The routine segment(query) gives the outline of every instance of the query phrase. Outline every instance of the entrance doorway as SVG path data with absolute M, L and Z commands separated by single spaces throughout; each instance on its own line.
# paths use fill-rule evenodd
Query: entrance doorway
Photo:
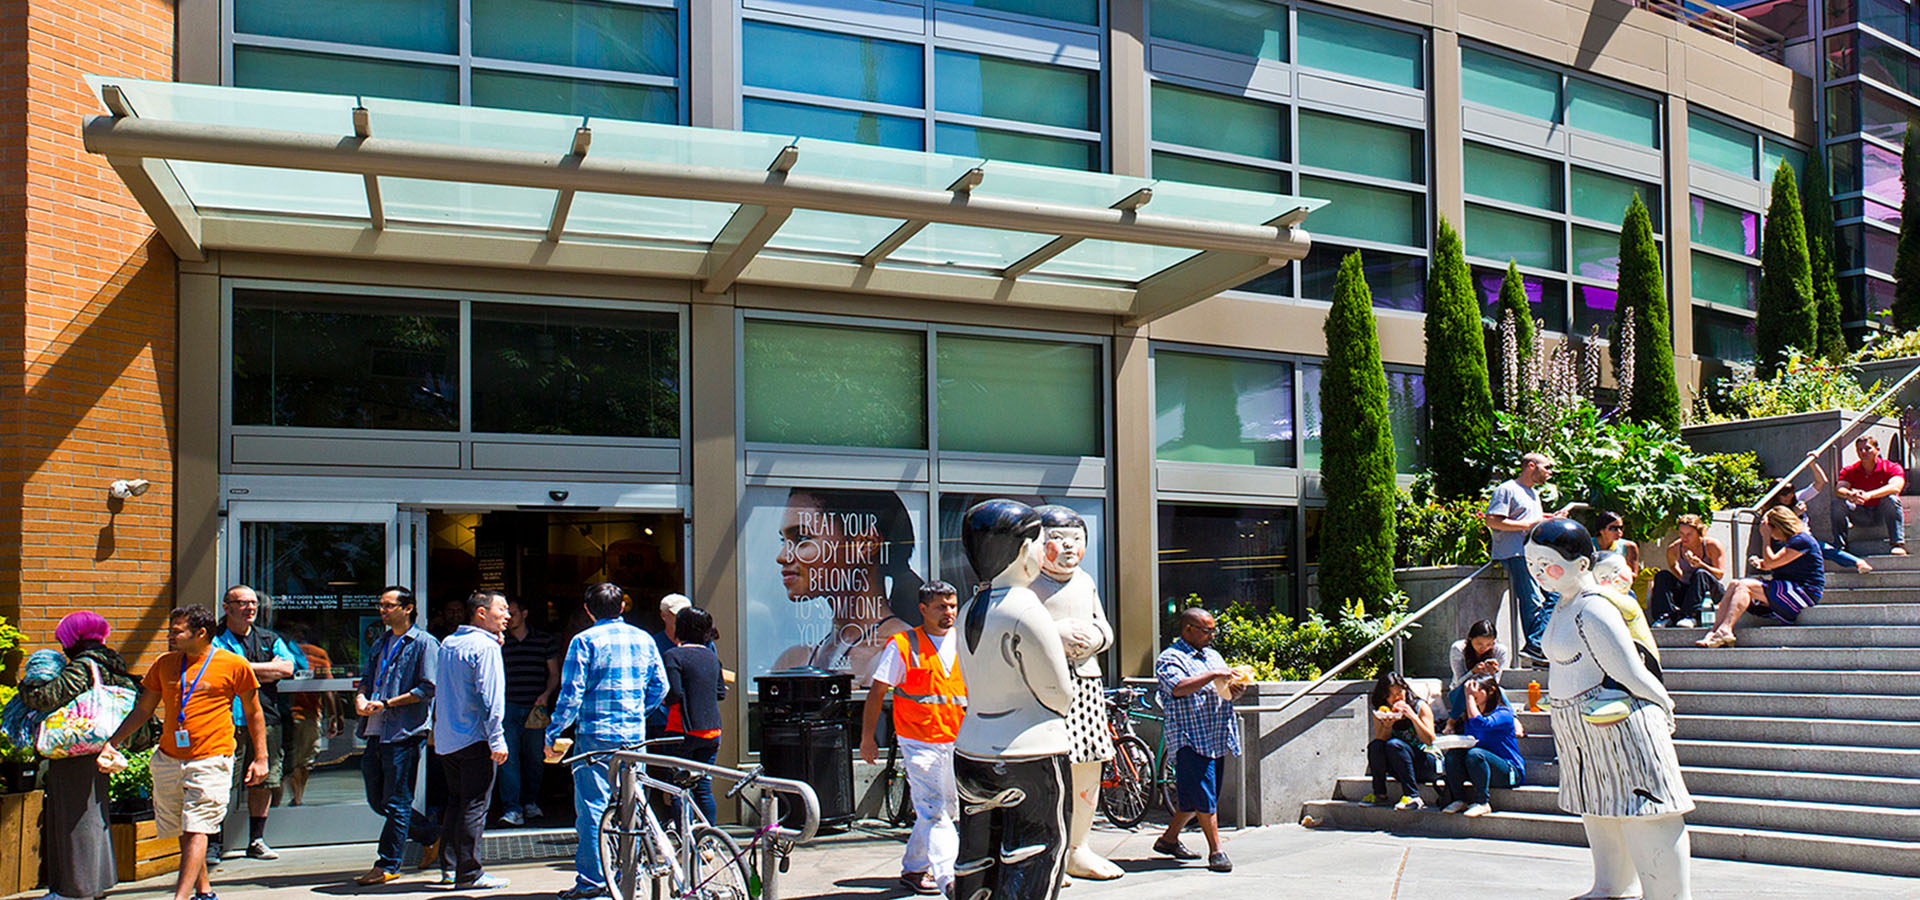
M 677 512 L 517 510 L 450 511 L 411 509 L 388 503 L 312 503 L 245 501 L 230 503 L 224 541 L 225 584 L 249 584 L 264 598 L 261 621 L 300 645 L 309 662 L 305 674 L 279 683 L 283 719 L 296 725 L 283 730 L 287 780 L 272 814 L 271 843 L 292 846 L 361 840 L 380 828 L 380 820 L 366 805 L 352 702 L 356 679 L 380 630 L 375 604 L 383 585 L 410 585 L 418 597 L 416 623 L 441 637 L 453 630 L 446 611 L 478 587 L 499 590 L 526 603 L 533 628 L 551 632 L 560 648 L 581 627 L 583 590 L 603 580 L 619 584 L 634 597 L 629 620 L 643 628 L 659 629 L 658 600 L 663 594 L 685 590 L 684 516 Z M 244 845 L 246 815 L 229 816 L 229 846 Z M 564 778 L 548 778 L 548 784 L 565 791 Z

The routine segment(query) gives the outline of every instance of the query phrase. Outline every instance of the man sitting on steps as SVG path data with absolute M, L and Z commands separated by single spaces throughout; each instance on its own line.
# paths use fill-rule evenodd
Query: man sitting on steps
M 1892 555 L 1906 555 L 1904 536 L 1904 516 L 1900 496 L 1905 484 L 1904 469 L 1898 464 L 1881 456 L 1878 439 L 1871 435 L 1864 435 L 1854 441 L 1858 460 L 1838 473 L 1830 514 L 1834 546 L 1841 551 L 1848 550 L 1848 532 L 1854 524 L 1878 525 L 1885 528 Z

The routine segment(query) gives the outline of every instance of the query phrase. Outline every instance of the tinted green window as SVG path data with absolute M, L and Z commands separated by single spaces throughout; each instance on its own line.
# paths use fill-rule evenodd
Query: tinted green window
M 1579 79 L 1570 79 L 1567 86 L 1567 124 L 1576 128 L 1624 141 L 1649 147 L 1659 147 L 1659 124 L 1658 105 L 1654 100 Z
M 1420 183 L 1425 183 L 1425 152 L 1421 133 L 1417 130 L 1305 110 L 1299 112 L 1300 162 L 1306 165 L 1377 177 Z
M 1573 225 L 1571 234 L 1572 240 L 1572 275 L 1608 281 L 1618 281 L 1620 234 Z
M 1705 253 L 1691 253 L 1691 282 L 1693 299 L 1707 301 L 1744 309 L 1753 309 L 1758 283 L 1759 270 L 1757 266 L 1750 266 Z
M 745 131 L 792 135 L 914 150 L 924 149 L 924 124 L 916 119 L 747 97 L 742 100 Z
M 1344 18 L 1302 11 L 1297 14 L 1298 61 L 1301 65 L 1411 88 L 1423 88 L 1424 56 L 1421 37 L 1415 34 L 1371 25 Z
M 1289 176 L 1284 172 L 1194 158 L 1156 151 L 1152 155 L 1153 177 L 1167 180 L 1281 194 L 1291 193 Z
M 671 10 L 614 3 L 597 3 L 586 0 L 472 0 L 472 51 L 475 56 L 670 76 L 678 73 L 678 16 Z
M 1427 260 L 1423 257 L 1368 248 L 1361 251 L 1361 264 L 1374 307 L 1418 312 L 1423 310 Z M 1283 274 L 1295 267 L 1299 269 L 1301 281 L 1300 297 L 1331 302 L 1340 264 L 1355 248 L 1339 246 L 1317 233 L 1307 256 L 1288 269 L 1279 270 Z
M 1001 11 L 1091 25 L 1099 22 L 1099 8 L 1095 0 L 944 0 L 951 4 Z
M 1690 115 L 1688 119 L 1689 158 L 1692 162 L 1714 167 L 1745 178 L 1755 179 L 1757 143 L 1753 134 L 1702 115 Z
M 1249 57 L 1277 61 L 1288 60 L 1286 7 L 1258 0 L 1151 0 L 1149 7 L 1150 33 L 1153 38 L 1177 41 Z
M 1155 82 L 1151 88 L 1153 140 L 1278 161 L 1287 160 L 1286 108 L 1262 102 Z
M 457 68 L 253 47 L 234 47 L 233 52 L 234 86 L 338 94 L 348 94 L 454 104 L 460 100 Z
M 1499 261 L 1512 261 L 1524 266 L 1563 271 L 1563 249 L 1560 223 L 1553 221 L 1468 204 L 1465 217 L 1466 231 L 1464 237 L 1467 254 Z
M 1757 255 L 1759 250 L 1760 220 L 1758 214 L 1695 196 L 1691 198 L 1691 238 L 1693 242 L 1729 252 L 1751 256 Z
M 1300 179 L 1300 193 L 1306 196 L 1331 201 L 1329 205 L 1318 210 L 1311 216 L 1312 231 L 1320 234 L 1406 245 L 1425 246 L 1424 195 L 1303 175 Z
M 1468 48 L 1462 48 L 1462 96 L 1465 100 L 1552 122 L 1561 122 L 1560 75 L 1555 72 Z
M 1751 362 L 1756 356 L 1756 324 L 1754 319 L 1701 309 L 1693 312 L 1694 352 L 1700 356 L 1738 362 Z
M 842 35 L 747 20 L 742 27 L 742 78 L 746 85 L 918 108 L 925 104 L 922 50 L 914 45 L 857 36 Z M 833 60 L 834 65 L 796 65 L 795 60 Z
M 1768 138 L 1762 140 L 1762 174 L 1769 180 L 1782 162 L 1787 163 L 1795 174 L 1796 180 L 1805 174 L 1807 166 L 1807 155 L 1805 151 Z
M 457 53 L 458 4 L 452 0 L 330 0 L 321 3 L 310 0 L 235 0 L 232 6 L 235 32 L 431 52 Z
M 941 50 L 936 52 L 935 77 L 936 107 L 942 111 L 999 118 L 1085 130 L 1095 129 L 1098 106 L 1095 96 L 1096 73 L 1090 70 L 1066 68 L 952 51 Z
M 677 92 L 671 88 L 474 69 L 472 76 L 472 106 L 528 110 L 670 124 L 679 122 Z
M 1395 451 L 1396 470 L 1402 474 L 1414 474 L 1422 465 L 1427 429 L 1427 407 L 1423 374 L 1389 370 L 1385 373 L 1388 392 L 1389 424 Z M 1301 366 L 1301 404 L 1303 412 L 1301 468 L 1321 469 L 1323 418 L 1321 400 L 1322 366 L 1306 364 Z
M 232 420 L 235 425 L 452 431 L 459 428 L 459 309 L 451 302 L 248 290 L 234 293 L 232 320 Z
M 1545 210 L 1561 211 L 1562 206 L 1561 174 L 1562 164 L 1556 161 L 1469 143 L 1464 147 L 1465 186 L 1467 193 Z
M 1663 213 L 1659 190 L 1653 185 L 1575 167 L 1571 174 L 1571 211 L 1576 216 L 1612 223 L 1622 223 L 1633 195 L 1638 194 L 1650 217 L 1653 231 L 1659 234 L 1662 230 Z
M 1088 142 L 938 122 L 935 128 L 935 151 L 942 153 L 1095 171 L 1101 168 L 1097 146 Z
M 1085 343 L 1061 343 L 943 334 L 938 337 L 936 363 L 940 450 L 1095 457 L 1102 454 L 1103 408 L 1099 346 Z
M 747 441 L 911 449 L 927 448 L 925 337 L 924 333 L 749 320 L 744 329 L 744 380 L 745 428 Z
M 1158 351 L 1153 354 L 1155 377 L 1155 435 L 1158 459 L 1189 462 L 1282 466 L 1294 464 L 1292 369 L 1287 363 L 1234 357 Z
M 1850 83 L 1829 88 L 1827 92 L 1827 111 L 1826 134 L 1836 136 L 1848 134 L 1859 130 L 1859 120 L 1856 99 L 1858 91 L 1858 83 Z
M 672 314 L 503 304 L 472 304 L 473 429 L 478 432 L 678 438 L 680 406 L 677 317 Z

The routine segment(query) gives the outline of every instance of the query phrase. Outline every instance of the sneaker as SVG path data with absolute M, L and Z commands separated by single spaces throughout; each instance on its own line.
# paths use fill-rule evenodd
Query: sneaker
M 399 872 L 390 872 L 377 865 L 353 880 L 356 884 L 364 886 L 383 884 L 399 878 Z
M 451 870 L 441 870 L 439 876 L 435 884 L 441 887 L 454 887 L 457 883 L 456 874 Z
M 1224 873 L 1232 871 L 1233 865 L 1225 852 L 1214 852 L 1209 857 L 1207 867 L 1210 871 Z
M 1467 817 L 1478 817 L 1483 816 L 1491 812 L 1490 805 L 1483 803 L 1474 803 L 1466 808 L 1461 814 Z
M 1424 802 L 1420 796 L 1412 794 L 1402 797 L 1395 805 L 1395 810 L 1417 810 L 1425 808 Z
M 1362 797 L 1360 801 L 1363 805 L 1378 807 L 1390 805 L 1392 801 L 1387 795 L 1370 792 Z
M 521 810 L 524 819 L 529 821 L 543 818 L 545 815 L 544 811 L 536 804 L 532 803 L 526 803 Z
M 1536 644 L 1528 643 L 1516 654 L 1519 660 L 1538 666 L 1547 666 L 1549 662 L 1542 649 Z
M 217 900 L 217 893 L 211 891 L 207 892 L 195 892 L 192 897 L 192 900 Z
M 1697 621 L 1692 618 L 1681 618 L 1673 622 L 1673 627 L 1680 628 L 1691 628 L 1698 627 Z
M 220 844 L 209 842 L 206 853 L 206 863 L 210 866 L 216 865 L 221 862 L 224 855 L 224 847 Z
M 1456 801 L 1449 804 L 1442 809 L 1442 813 L 1453 814 L 1457 814 L 1468 808 L 1468 803 L 1464 801 Z
M 267 844 L 264 839 L 255 839 L 249 843 L 246 853 L 247 858 L 262 860 L 272 860 L 277 859 L 281 856 Z
M 1153 851 L 1180 860 L 1192 860 L 1200 858 L 1198 853 L 1186 847 L 1177 839 L 1169 841 L 1164 836 L 1155 841 L 1152 847 Z
M 604 886 L 578 884 L 571 888 L 560 891 L 557 896 L 562 900 L 595 900 L 595 898 L 610 897 L 610 891 Z
M 940 887 L 931 872 L 903 872 L 899 877 L 900 883 L 915 894 L 928 895 L 941 893 Z
M 483 873 L 469 880 L 459 881 L 454 884 L 455 889 L 464 890 L 484 890 L 505 888 L 509 886 L 509 881 L 502 877 Z
M 516 827 L 525 825 L 525 819 L 521 811 L 509 809 L 501 817 L 501 821 L 506 825 Z

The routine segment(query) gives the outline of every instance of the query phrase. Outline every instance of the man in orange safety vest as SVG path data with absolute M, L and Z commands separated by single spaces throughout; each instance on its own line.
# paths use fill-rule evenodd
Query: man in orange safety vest
M 957 595 L 952 585 L 936 580 L 923 585 L 919 594 L 923 625 L 895 635 L 879 657 L 864 709 L 861 755 L 869 764 L 878 761 L 875 733 L 886 694 L 891 690 L 894 698 L 893 721 L 915 814 L 915 824 L 904 853 L 901 881 L 918 894 L 940 894 L 950 886 L 959 848 L 957 827 L 958 801 L 954 775 L 954 743 L 966 708 L 966 684 L 958 665 L 958 642 L 953 628 L 957 615 Z

